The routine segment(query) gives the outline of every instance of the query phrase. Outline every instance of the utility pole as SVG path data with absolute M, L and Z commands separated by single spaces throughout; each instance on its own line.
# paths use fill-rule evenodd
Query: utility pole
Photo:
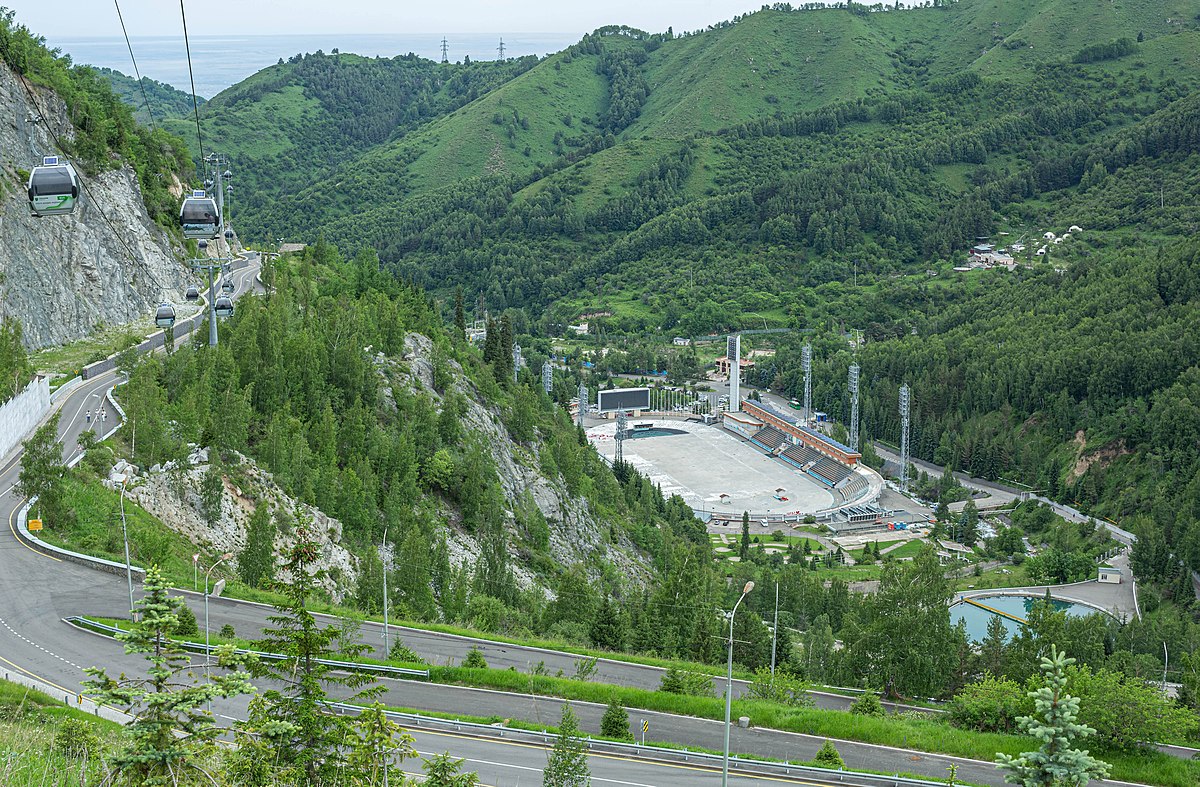
M 389 599 L 387 585 L 387 576 L 391 561 L 391 552 L 387 540 L 387 526 L 385 525 L 381 550 L 381 561 L 383 565 L 382 573 L 383 577 L 383 604 L 384 626 L 383 634 L 385 649 L 384 658 L 387 659 L 390 655 L 389 622 Z
M 448 44 L 447 40 L 444 36 L 441 42 L 441 64 L 448 64 Z
M 777 580 L 775 583 L 775 600 L 774 617 L 772 631 L 771 675 L 771 684 L 772 690 L 775 673 L 776 663 L 776 651 L 778 624 L 779 590 L 779 585 Z

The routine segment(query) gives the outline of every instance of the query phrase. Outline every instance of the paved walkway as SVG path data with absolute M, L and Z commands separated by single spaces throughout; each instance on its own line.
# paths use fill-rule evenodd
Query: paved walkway
M 1124 622 L 1140 617 L 1140 610 L 1137 603 L 1136 586 L 1130 575 L 1127 555 L 1123 553 L 1109 562 L 1123 571 L 1124 581 L 1118 584 L 1101 583 L 1096 580 L 1064 585 L 1047 585 L 1010 588 L 997 588 L 961 591 L 955 593 L 956 598 L 969 598 L 1004 595 L 1043 596 L 1048 589 L 1053 597 L 1060 600 L 1080 603 L 1108 613 Z

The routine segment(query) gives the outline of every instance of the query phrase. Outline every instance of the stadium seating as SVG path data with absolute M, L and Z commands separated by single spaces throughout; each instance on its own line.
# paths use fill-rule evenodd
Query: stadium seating
M 765 426 L 754 434 L 750 439 L 769 452 L 773 452 L 786 442 L 788 438 L 786 434 L 771 426 Z

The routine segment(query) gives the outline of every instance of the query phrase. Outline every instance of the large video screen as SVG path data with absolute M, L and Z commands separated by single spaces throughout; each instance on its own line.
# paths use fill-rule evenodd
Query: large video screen
M 611 412 L 623 410 L 648 410 L 650 406 L 650 388 L 641 388 L 633 388 L 606 390 L 599 391 L 598 398 L 598 412 Z

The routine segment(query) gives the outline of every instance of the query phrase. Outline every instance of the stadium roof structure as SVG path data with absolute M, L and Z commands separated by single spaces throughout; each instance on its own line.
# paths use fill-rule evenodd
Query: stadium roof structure
M 778 409 L 769 403 L 761 402 L 756 404 L 771 414 L 783 420 L 812 437 L 835 447 L 844 452 L 851 454 L 857 454 L 858 452 L 826 435 L 805 425 L 793 415 Z

